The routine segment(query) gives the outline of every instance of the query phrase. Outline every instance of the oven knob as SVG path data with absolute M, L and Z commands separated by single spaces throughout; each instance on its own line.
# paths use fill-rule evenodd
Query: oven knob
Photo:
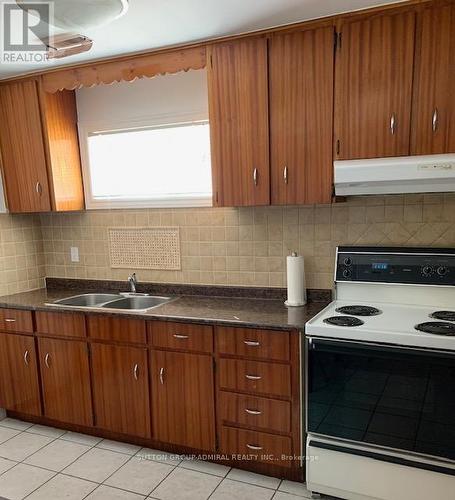
M 443 266 L 439 266 L 437 270 L 437 274 L 440 276 L 445 276 L 448 272 L 448 271 L 447 267 Z
M 430 266 L 424 266 L 422 269 L 422 274 L 425 276 L 430 276 L 433 272 L 433 268 Z
M 350 278 L 352 273 L 351 272 L 349 269 L 347 269 L 343 270 L 343 274 L 342 272 L 344 278 Z
M 344 259 L 344 263 L 346 266 L 350 266 L 352 263 L 352 259 L 349 257 L 348 257 Z

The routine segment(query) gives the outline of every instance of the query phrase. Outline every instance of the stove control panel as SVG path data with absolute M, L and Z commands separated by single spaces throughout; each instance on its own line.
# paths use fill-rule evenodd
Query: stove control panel
M 336 273 L 336 281 L 420 284 L 455 286 L 455 249 L 427 248 L 361 247 L 339 247 L 337 252 Z

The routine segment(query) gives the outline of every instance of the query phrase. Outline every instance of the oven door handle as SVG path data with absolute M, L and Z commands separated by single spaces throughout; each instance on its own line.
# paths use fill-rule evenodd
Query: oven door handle
M 386 352 L 394 351 L 403 353 L 407 353 L 419 355 L 435 355 L 439 357 L 453 357 L 454 353 L 450 351 L 446 351 L 429 348 L 424 349 L 417 347 L 394 345 L 371 342 L 356 341 L 337 339 L 326 339 L 311 337 L 307 337 L 309 350 L 320 350 L 323 346 L 342 348 L 361 348 L 373 351 Z
M 308 445 L 310 447 L 328 450 L 372 459 L 384 462 L 389 463 L 436 472 L 448 475 L 455 476 L 455 469 L 441 466 L 420 461 L 419 462 L 392 455 L 388 455 L 372 451 L 346 446 L 337 445 L 337 444 L 318 441 L 314 439 L 310 439 Z

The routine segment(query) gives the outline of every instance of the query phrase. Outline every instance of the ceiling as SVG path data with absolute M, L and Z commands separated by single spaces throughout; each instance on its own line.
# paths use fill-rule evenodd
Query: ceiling
M 40 72 L 50 68 L 152 49 L 227 35 L 243 33 L 252 31 L 374 6 L 396 2 L 398 0 L 130 0 L 130 6 L 126 15 L 106 26 L 96 29 L 89 29 L 84 34 L 95 40 L 92 49 L 88 52 L 56 61 L 35 64 L 25 63 L 0 63 L 0 79 L 36 71 Z M 0 0 L 0 4 L 7 1 Z

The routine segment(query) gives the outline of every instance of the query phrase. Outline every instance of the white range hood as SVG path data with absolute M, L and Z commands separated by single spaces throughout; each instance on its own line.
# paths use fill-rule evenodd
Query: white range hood
M 455 154 L 442 154 L 436 155 L 400 157 L 359 160 L 334 161 L 335 194 L 339 196 L 354 195 L 415 193 L 446 192 L 455 191 Z

